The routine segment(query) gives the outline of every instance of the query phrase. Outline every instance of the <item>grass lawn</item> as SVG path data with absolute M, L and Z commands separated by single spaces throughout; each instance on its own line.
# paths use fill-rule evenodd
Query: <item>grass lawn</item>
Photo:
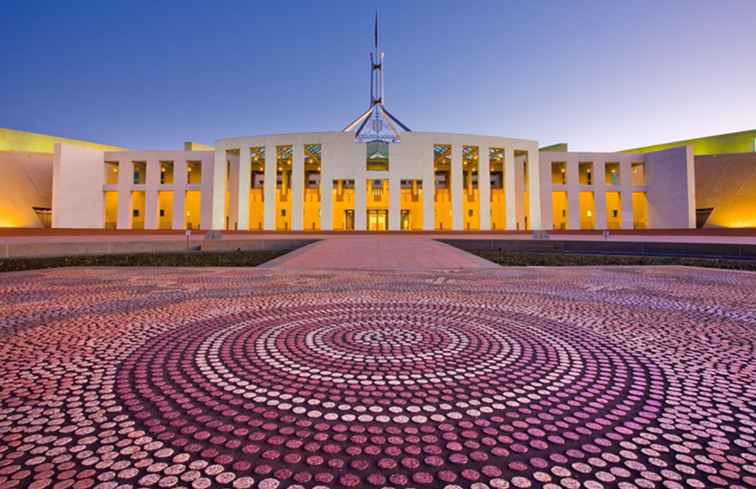
M 127 267 L 160 267 L 253 267 L 263 263 L 286 253 L 291 250 L 268 250 L 263 251 L 200 252 L 119 254 L 83 256 L 49 257 L 17 258 L 0 259 L 0 272 L 18 271 L 62 267 L 120 266 Z
M 490 250 L 480 251 L 467 251 L 503 266 L 590 266 L 613 265 L 679 265 L 739 270 L 756 271 L 756 261 L 750 260 L 735 260 L 706 258 L 612 255 L 564 254 L 511 252 Z

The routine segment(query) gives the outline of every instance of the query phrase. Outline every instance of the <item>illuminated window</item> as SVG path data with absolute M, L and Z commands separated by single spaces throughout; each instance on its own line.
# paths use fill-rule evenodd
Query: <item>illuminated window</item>
M 579 184 L 584 185 L 592 185 L 592 178 L 593 162 L 579 162 Z
M 553 185 L 566 185 L 566 162 L 551 162 L 551 180 Z
M 105 183 L 109 185 L 114 185 L 118 184 L 119 164 L 116 160 L 115 162 L 105 162 Z
M 620 185 L 620 167 L 619 163 L 605 163 L 605 185 Z
M 366 143 L 367 153 L 367 171 L 389 171 L 389 144 L 382 141 L 374 141 Z

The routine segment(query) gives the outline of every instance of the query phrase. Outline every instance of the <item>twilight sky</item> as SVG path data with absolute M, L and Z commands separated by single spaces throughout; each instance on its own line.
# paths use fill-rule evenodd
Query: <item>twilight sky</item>
M 756 0 L 570 1 L 325 1 L 84 1 L 3 0 L 0 18 L 0 126 L 142 149 L 174 149 L 188 139 L 211 144 L 216 138 L 291 132 L 339 130 L 368 106 L 372 15 L 380 5 L 382 48 L 386 54 L 386 107 L 413 130 L 470 133 L 537 139 L 541 145 L 568 141 L 571 150 L 611 150 L 756 127 Z

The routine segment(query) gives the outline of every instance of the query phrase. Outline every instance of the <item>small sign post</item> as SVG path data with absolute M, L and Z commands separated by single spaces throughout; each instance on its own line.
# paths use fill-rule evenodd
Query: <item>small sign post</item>
M 189 241 L 190 238 L 192 233 L 190 228 L 185 231 L 186 243 L 186 250 L 187 252 L 190 250 Z

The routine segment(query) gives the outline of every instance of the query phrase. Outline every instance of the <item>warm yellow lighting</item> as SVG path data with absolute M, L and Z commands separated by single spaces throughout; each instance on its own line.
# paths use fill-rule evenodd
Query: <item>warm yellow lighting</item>
M 190 217 L 191 216 L 191 212 L 189 211 L 187 211 L 186 214 L 187 217 Z
M 586 216 L 589 217 L 593 216 L 592 215 L 592 211 L 591 210 L 587 210 L 586 212 Z

